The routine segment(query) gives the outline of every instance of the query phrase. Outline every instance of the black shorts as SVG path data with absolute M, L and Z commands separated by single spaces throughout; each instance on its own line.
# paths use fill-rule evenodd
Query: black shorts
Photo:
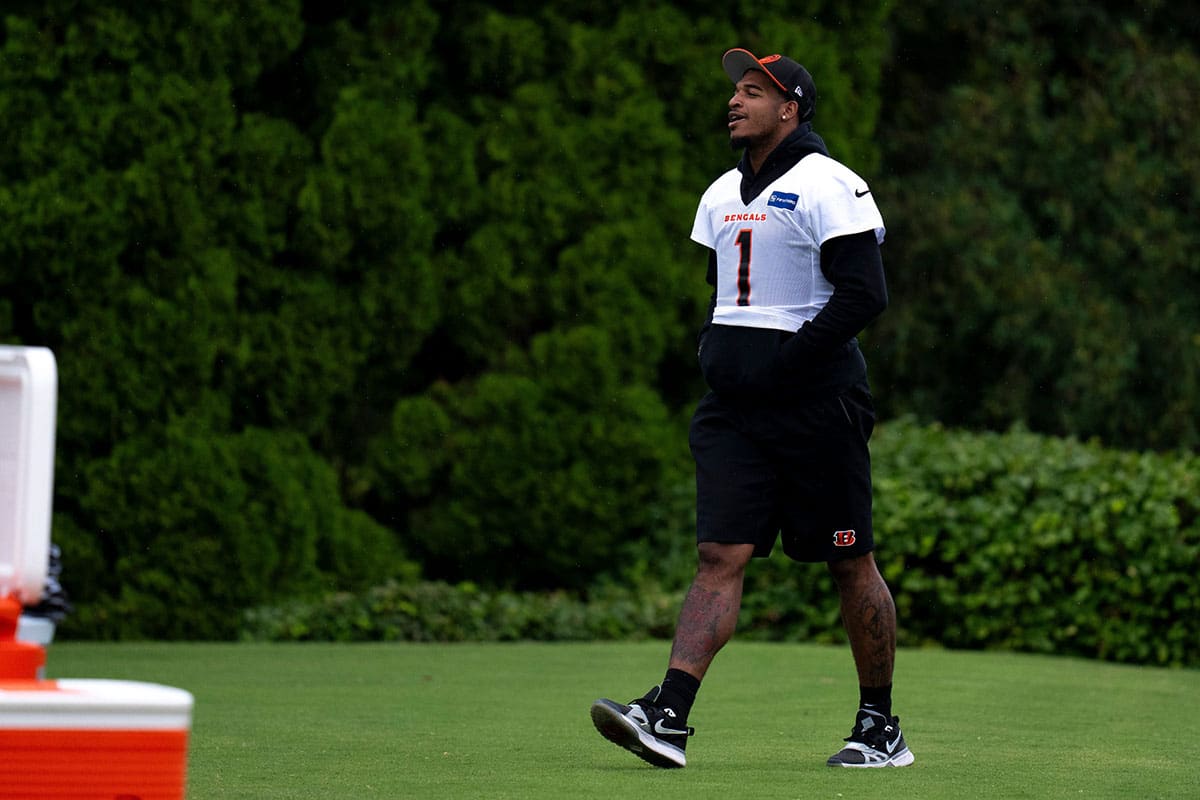
M 869 388 L 862 383 L 841 394 L 800 403 L 793 400 L 727 401 L 710 392 L 702 399 L 692 419 L 689 440 L 696 466 L 698 542 L 753 543 L 756 557 L 768 557 L 781 533 L 784 552 L 795 560 L 808 562 L 829 561 L 860 555 L 873 550 L 871 473 L 868 443 L 876 418 Z

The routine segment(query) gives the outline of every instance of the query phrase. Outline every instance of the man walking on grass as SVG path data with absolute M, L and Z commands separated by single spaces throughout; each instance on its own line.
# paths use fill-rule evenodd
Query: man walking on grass
M 699 362 L 709 389 L 693 416 L 689 438 L 696 465 L 698 568 L 682 606 L 665 678 L 643 697 L 624 704 L 601 698 L 591 706 L 591 720 L 602 735 L 658 767 L 685 767 L 689 713 L 710 663 L 735 632 L 745 571 L 751 557 L 767 557 L 780 537 L 785 554 L 800 562 L 825 562 L 835 579 L 860 686 L 860 704 L 847 744 L 826 761 L 832 767 L 904 766 L 914 762 L 891 708 L 896 619 L 893 599 L 874 562 L 868 441 L 876 418 L 857 334 L 886 308 L 887 296 L 880 252 L 885 227 L 866 182 L 830 156 L 812 127 L 816 90 L 809 72 L 790 58 L 774 55 L 760 59 L 742 48 L 725 52 L 722 66 L 735 86 L 727 114 L 731 146 L 745 151 L 738 165 L 712 183 L 701 199 L 690 237 L 708 249 L 708 281 L 714 288 L 709 317 L 700 334 Z

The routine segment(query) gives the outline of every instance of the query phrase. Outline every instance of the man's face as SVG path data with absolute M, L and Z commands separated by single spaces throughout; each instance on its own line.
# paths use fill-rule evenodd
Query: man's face
M 734 94 L 729 101 L 728 125 L 732 145 L 736 148 L 747 147 L 755 142 L 769 140 L 775 137 L 781 124 L 781 114 L 786 101 L 770 78 L 762 70 L 747 70 L 736 86 Z

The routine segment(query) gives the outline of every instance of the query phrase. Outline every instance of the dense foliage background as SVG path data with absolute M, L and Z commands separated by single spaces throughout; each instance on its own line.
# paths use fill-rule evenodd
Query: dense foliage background
M 1018 3 L 917 3 L 900 6 L 889 18 L 898 45 L 885 69 L 885 110 L 879 137 L 885 148 L 886 198 L 890 197 L 889 281 L 897 302 L 873 332 L 877 382 L 885 407 L 955 424 L 1002 427 L 1016 418 L 1045 433 L 1093 437 L 1123 448 L 1196 447 L 1200 440 L 1200 150 L 1200 96 L 1188 88 L 1200 80 L 1200 18 L 1170 3 Z
M 834 154 L 870 180 L 890 230 L 884 252 L 893 305 L 863 337 L 883 418 L 1001 430 L 1017 422 L 1046 437 L 1093 438 L 1118 450 L 1196 448 L 1200 374 L 1199 139 L 1200 23 L 1180 5 L 1101 3 L 812 2 L 595 4 L 245 1 L 178 5 L 55 1 L 6 4 L 0 38 L 0 339 L 54 348 L 61 372 L 54 539 L 64 548 L 64 581 L 78 607 L 64 631 L 77 636 L 232 637 L 246 608 L 424 578 L 506 590 L 587 591 L 656 577 L 670 588 L 690 550 L 691 474 L 684 430 L 702 386 L 694 365 L 694 334 L 707 298 L 702 253 L 687 237 L 698 194 L 734 161 L 722 123 L 729 87 L 718 58 L 730 45 L 795 55 L 815 74 L 819 91 L 818 126 Z M 1200 535 L 1186 514 L 1178 534 L 1189 547 Z

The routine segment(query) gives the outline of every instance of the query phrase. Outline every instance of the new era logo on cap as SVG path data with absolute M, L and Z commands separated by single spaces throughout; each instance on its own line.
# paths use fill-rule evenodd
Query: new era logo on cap
M 815 85 L 811 76 L 803 66 L 790 58 L 777 54 L 770 55 L 760 59 L 747 50 L 740 48 L 733 48 L 725 53 L 722 60 L 723 67 L 730 80 L 736 84 L 741 80 L 747 70 L 758 70 L 766 73 L 781 91 L 795 99 L 799 106 L 799 120 L 803 122 L 811 119 L 815 109 Z

